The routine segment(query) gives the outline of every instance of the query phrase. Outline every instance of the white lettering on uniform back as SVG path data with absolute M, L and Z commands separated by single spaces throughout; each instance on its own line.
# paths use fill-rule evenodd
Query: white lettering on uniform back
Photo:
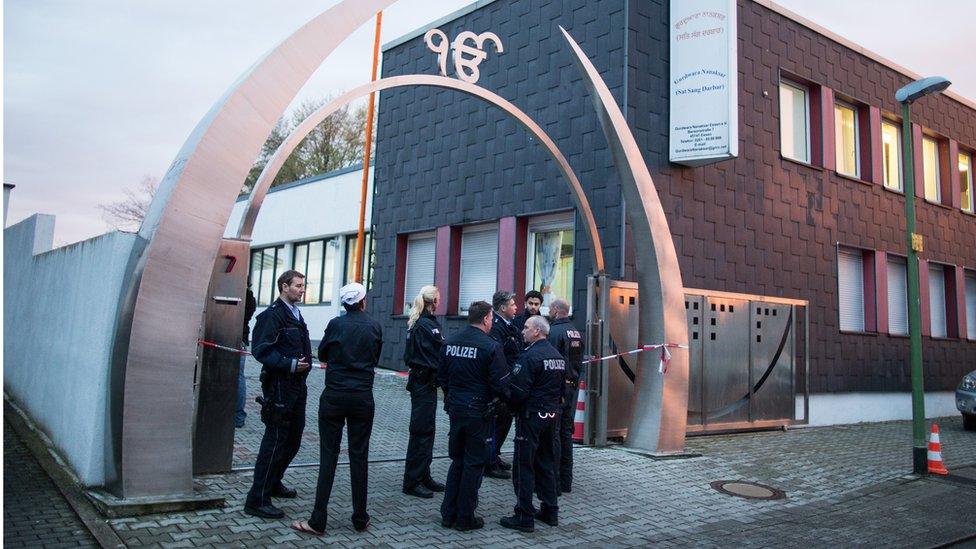
M 544 370 L 565 370 L 565 361 L 562 359 L 543 359 Z
M 567 330 L 566 334 L 570 337 L 580 339 L 581 337 L 580 333 L 578 331 L 574 330 Z
M 447 356 L 462 358 L 477 359 L 477 348 L 473 347 L 454 345 L 447 345 L 445 351 Z

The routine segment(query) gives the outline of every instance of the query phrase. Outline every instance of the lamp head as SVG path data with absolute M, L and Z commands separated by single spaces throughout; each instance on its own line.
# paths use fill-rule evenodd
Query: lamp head
M 895 97 L 898 102 L 910 104 L 924 96 L 943 91 L 951 85 L 950 81 L 943 77 L 937 76 L 933 76 L 915 81 L 897 90 Z

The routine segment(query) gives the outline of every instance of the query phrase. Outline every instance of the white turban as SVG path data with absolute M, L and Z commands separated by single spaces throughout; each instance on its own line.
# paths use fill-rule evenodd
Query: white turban
M 341 287 L 339 291 L 339 295 L 342 302 L 349 305 L 352 305 L 362 300 L 366 295 L 366 289 L 362 284 L 354 282 Z

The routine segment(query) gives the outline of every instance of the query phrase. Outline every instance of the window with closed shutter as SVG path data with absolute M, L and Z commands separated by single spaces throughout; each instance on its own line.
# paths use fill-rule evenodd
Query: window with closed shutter
M 887 281 L 888 293 L 887 297 L 889 334 L 897 335 L 909 335 L 907 288 L 907 274 L 906 259 L 895 256 L 887 256 Z
M 466 230 L 462 233 L 459 290 L 459 308 L 461 313 L 466 313 L 469 305 L 473 302 L 481 300 L 491 302 L 492 295 L 495 291 L 497 279 L 498 235 L 497 227 L 493 225 L 488 227 L 473 227 Z
M 929 293 L 931 328 L 931 336 L 943 338 L 947 337 L 946 307 L 946 300 L 944 270 L 944 266 L 937 264 L 929 264 Z
M 967 325 L 967 329 L 968 339 L 972 340 L 976 340 L 976 273 L 967 272 L 965 279 L 965 298 Z
M 407 314 L 413 301 L 423 287 L 434 283 L 434 276 L 436 245 L 435 237 L 430 232 L 422 235 L 411 236 L 408 240 L 407 247 L 404 292 L 403 313 Z
M 838 269 L 839 315 L 840 329 L 844 331 L 863 332 L 865 328 L 863 258 L 861 252 L 841 249 L 838 253 Z

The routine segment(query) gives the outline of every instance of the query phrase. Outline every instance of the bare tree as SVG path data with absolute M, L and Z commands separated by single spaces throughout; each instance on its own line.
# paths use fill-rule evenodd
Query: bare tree
M 102 217 L 109 225 L 118 230 L 137 231 L 144 219 L 159 183 L 158 179 L 152 176 L 145 175 L 135 189 L 129 188 L 124 189 L 125 198 L 119 201 L 106 204 L 101 204 L 97 207 L 102 211 Z

